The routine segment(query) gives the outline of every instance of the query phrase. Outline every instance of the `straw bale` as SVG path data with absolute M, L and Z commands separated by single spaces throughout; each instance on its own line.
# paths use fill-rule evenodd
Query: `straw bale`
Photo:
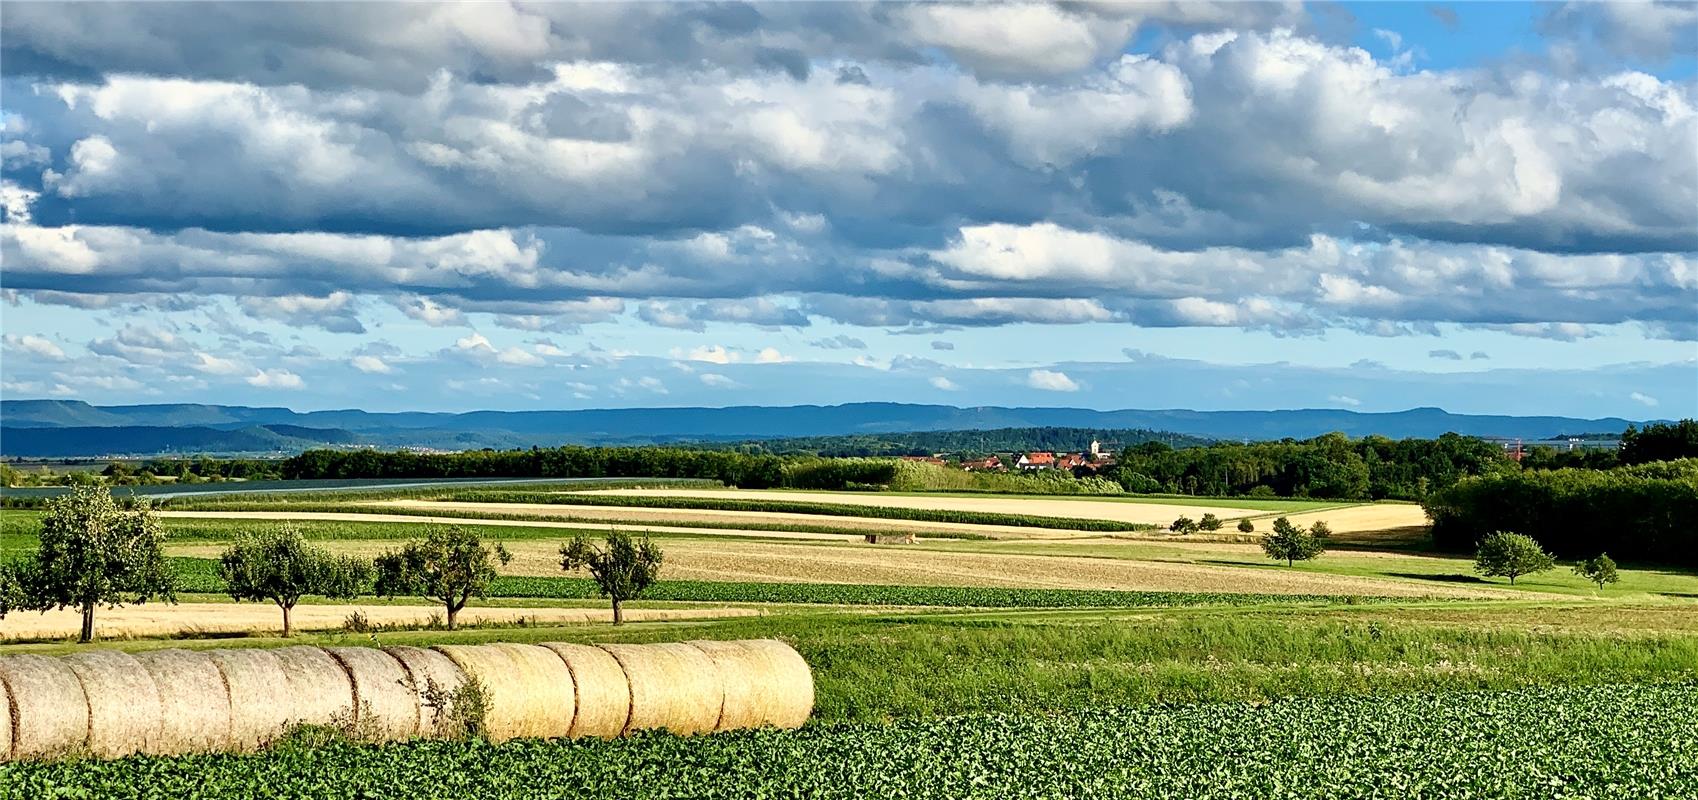
M 380 741 L 395 741 L 408 739 L 418 735 L 420 715 L 419 697 L 406 668 L 392 655 L 378 649 L 366 647 L 328 647 L 325 651 L 337 660 L 352 681 L 355 722 L 359 731 Z
M 290 724 L 330 725 L 347 723 L 353 720 L 353 687 L 349 676 L 338 661 L 321 648 L 313 646 L 294 646 L 274 650 L 288 683 L 289 717 Z
M 230 710 L 230 733 L 226 748 L 238 752 L 253 751 L 279 737 L 292 720 L 294 706 L 287 676 L 277 655 L 272 650 L 227 648 L 210 650 L 206 653 L 219 670 L 227 690 Z
M 172 649 L 137 653 L 135 659 L 153 680 L 159 696 L 161 709 L 161 727 L 159 735 L 148 752 L 158 754 L 178 754 L 217 751 L 229 746 L 232 715 L 229 693 L 220 669 L 206 652 Z
M 436 709 L 425 705 L 428 686 L 435 685 L 439 691 L 450 694 L 459 689 L 466 679 L 465 673 L 447 656 L 434 650 L 408 646 L 385 647 L 383 651 L 394 657 L 406 671 L 417 701 L 418 734 L 427 737 L 445 737 L 457 734 L 446 709 Z
M 88 731 L 88 707 L 82 684 L 69 666 L 60 659 L 30 654 L 0 657 L 0 679 L 7 687 L 12 711 L 14 715 L 11 748 L 12 758 L 19 759 L 58 755 L 81 749 L 86 743 Z
M 150 751 L 157 746 L 162 725 L 160 696 L 150 673 L 130 654 L 111 650 L 98 650 L 71 654 L 62 659 L 80 680 L 87 703 L 89 752 L 98 758 L 118 758 L 135 753 Z
M 488 693 L 489 704 L 484 722 L 485 733 L 493 742 L 525 737 L 564 737 L 570 734 L 575 703 L 572 677 L 565 664 L 553 651 L 534 645 L 506 644 L 446 645 L 435 648 L 449 657 L 468 674 L 477 678 Z
M 631 692 L 631 711 L 626 732 L 660 727 L 678 734 L 710 733 L 718 723 L 724 698 L 724 691 L 714 662 L 701 650 L 682 643 L 663 643 L 644 645 L 610 644 L 600 646 L 617 660 L 627 676 Z
M 629 683 L 619 663 L 607 651 L 593 646 L 565 643 L 541 643 L 542 647 L 552 650 L 564 661 L 571 675 L 576 691 L 576 707 L 570 736 L 617 737 L 623 733 L 630 714 L 631 696 Z

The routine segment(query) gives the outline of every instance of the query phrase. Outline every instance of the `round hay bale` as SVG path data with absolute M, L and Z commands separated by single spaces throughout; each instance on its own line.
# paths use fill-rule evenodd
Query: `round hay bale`
M 273 651 L 257 649 L 213 649 L 206 653 L 218 669 L 226 687 L 230 710 L 229 738 L 225 747 L 236 752 L 245 752 L 255 750 L 274 740 L 285 730 L 291 719 L 293 706 L 288 679 L 278 658 Z
M 758 694 L 759 724 L 788 729 L 801 727 L 811 716 L 815 698 L 815 686 L 810 667 L 802 656 L 791 645 L 778 640 L 742 640 L 735 644 L 760 654 L 766 660 L 767 669 Z
M 572 676 L 565 664 L 553 651 L 533 645 L 507 644 L 445 645 L 436 648 L 482 684 L 488 693 L 489 704 L 484 722 L 485 733 L 492 742 L 524 737 L 544 738 L 565 737 L 571 731 L 575 700 Z
M 283 647 L 274 651 L 288 683 L 288 719 L 291 724 L 330 725 L 345 727 L 354 720 L 353 702 L 354 690 L 349 676 L 340 663 L 321 648 L 310 646 Z
M 13 758 L 20 759 L 59 755 L 80 749 L 86 744 L 88 732 L 88 707 L 82 684 L 74 671 L 60 659 L 27 654 L 0 658 L 0 679 L 7 685 L 13 717 L 11 752 Z
M 427 705 L 429 687 L 434 686 L 440 692 L 451 695 L 466 681 L 465 673 L 448 657 L 438 651 L 408 646 L 385 647 L 383 651 L 395 658 L 407 672 L 409 685 L 415 698 L 418 735 L 436 738 L 453 736 L 459 733 L 446 709 L 438 709 Z
M 613 644 L 599 645 L 616 659 L 627 676 L 631 694 L 631 711 L 625 731 L 663 728 L 679 735 L 712 732 L 719 720 L 724 698 L 724 691 L 715 663 L 702 651 L 681 642 L 643 645 Z
M 630 715 L 631 699 L 630 685 L 620 664 L 607 651 L 593 646 L 565 643 L 541 643 L 542 647 L 552 650 L 567 665 L 576 690 L 576 705 L 570 736 L 617 737 L 623 733 Z
M 738 641 L 694 641 L 687 644 L 700 650 L 713 661 L 721 679 L 724 699 L 720 716 L 715 731 L 756 728 L 772 724 L 773 708 L 782 702 L 774 682 L 777 667 L 765 652 Z
M 210 656 L 203 652 L 172 649 L 137 653 L 134 658 L 151 677 L 157 689 L 161 707 L 161 728 L 154 747 L 145 752 L 164 755 L 206 752 L 225 749 L 230 741 L 231 715 L 230 697 L 222 674 Z
M 162 725 L 162 708 L 159 693 L 149 672 L 131 655 L 117 651 L 92 651 L 72 654 L 62 659 L 81 682 L 87 703 L 88 725 L 87 748 L 94 757 L 117 758 L 139 752 L 148 752 L 157 747 Z
M 329 647 L 324 650 L 338 662 L 352 681 L 356 728 L 361 735 L 379 741 L 397 741 L 411 738 L 419 734 L 419 699 L 406 668 L 393 656 L 378 649 L 366 647 Z
M 3 714 L 0 714 L 0 759 L 11 759 L 13 716 L 9 690 L 6 686 L 4 680 L 0 680 L 0 707 L 3 707 Z

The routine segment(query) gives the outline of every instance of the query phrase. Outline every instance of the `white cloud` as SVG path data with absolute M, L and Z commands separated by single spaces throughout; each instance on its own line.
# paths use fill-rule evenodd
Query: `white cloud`
M 1075 392 L 1081 388 L 1079 384 L 1063 372 L 1043 369 L 1029 371 L 1026 377 L 1026 385 L 1032 388 L 1047 391 L 1066 392 Z
M 67 360 L 67 356 L 57 344 L 43 337 L 32 334 L 21 335 L 5 334 L 3 340 L 6 348 L 19 350 L 45 360 L 54 361 L 62 361 Z
M 394 368 L 380 358 L 370 355 L 359 355 L 350 360 L 350 365 L 360 372 L 368 374 L 393 374 Z
M 204 352 L 198 352 L 194 354 L 195 362 L 190 365 L 192 369 L 203 374 L 216 375 L 235 375 L 246 371 L 246 367 L 238 361 L 214 356 Z
M 734 387 L 738 385 L 735 381 L 724 375 L 716 373 L 702 373 L 699 377 L 700 381 L 705 385 L 717 388 L 725 388 Z
M 733 363 L 739 360 L 738 354 L 721 345 L 698 346 L 687 350 L 681 348 L 674 348 L 669 352 L 673 359 L 721 364 Z
M 1361 405 L 1361 401 L 1354 397 L 1347 395 L 1329 395 L 1328 400 L 1332 403 L 1354 408 Z
M 1629 394 L 1629 399 L 1647 407 L 1655 407 L 1659 405 L 1658 399 L 1640 392 L 1634 391 Z
M 270 369 L 268 370 L 259 370 L 246 379 L 247 383 L 255 387 L 297 390 L 305 388 L 304 382 L 300 376 L 287 370 L 279 369 Z
M 764 347 L 756 353 L 755 362 L 765 364 L 781 363 L 791 360 L 775 348 L 771 347 Z
M 946 377 L 940 376 L 934 376 L 927 381 L 932 387 L 943 391 L 958 391 L 961 387 Z

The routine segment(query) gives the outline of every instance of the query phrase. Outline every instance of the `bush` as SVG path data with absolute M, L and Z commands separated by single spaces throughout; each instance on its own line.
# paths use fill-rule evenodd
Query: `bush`
M 1241 518 L 1237 525 L 1237 530 L 1243 533 L 1252 533 L 1255 529 L 1254 523 L 1248 518 Z
M 1198 523 L 1198 528 L 1203 531 L 1218 531 L 1222 526 L 1222 522 L 1214 513 L 1204 513 Z
M 1199 526 L 1197 522 L 1186 516 L 1181 516 L 1174 521 L 1169 527 L 1170 531 L 1182 534 L 1190 534 L 1199 531 Z

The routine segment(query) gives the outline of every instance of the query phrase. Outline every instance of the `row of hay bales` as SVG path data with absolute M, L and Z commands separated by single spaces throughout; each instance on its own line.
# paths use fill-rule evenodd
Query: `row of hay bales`
M 0 684 L 7 716 L 0 728 L 0 754 L 16 760 L 83 752 L 108 759 L 127 755 L 257 750 L 297 724 L 337 725 L 379 742 L 454 735 L 450 720 L 428 702 L 429 684 L 451 693 L 474 676 L 488 692 L 483 734 L 496 741 L 520 737 L 613 737 L 648 728 L 690 734 L 769 726 L 792 729 L 804 723 L 812 711 L 814 692 L 809 666 L 790 645 L 772 640 L 595 646 L 563 643 L 456 645 L 381 648 L 296 646 L 273 649 L 168 650 L 136 653 L 94 651 L 61 657 L 22 655 L 0 657 Z

